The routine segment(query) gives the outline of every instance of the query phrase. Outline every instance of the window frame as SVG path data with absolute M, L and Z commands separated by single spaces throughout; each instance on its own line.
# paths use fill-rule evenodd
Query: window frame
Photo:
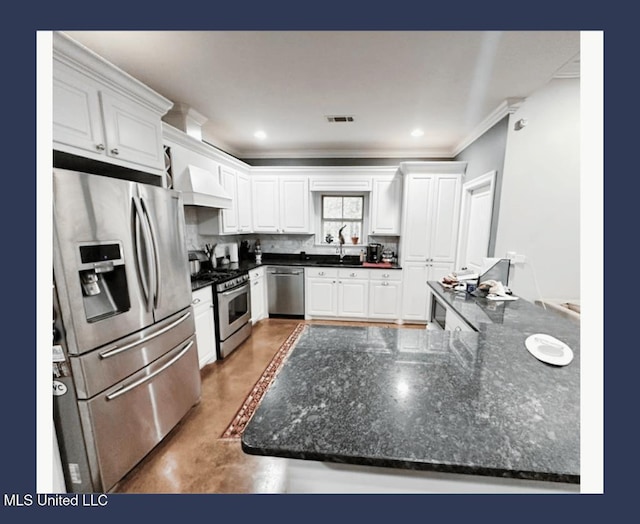
M 345 235 L 345 241 L 344 248 L 363 248 L 367 242 L 369 222 L 369 192 L 354 191 L 335 191 L 333 192 L 325 191 L 316 193 L 315 192 L 314 207 L 316 209 L 315 218 L 316 245 L 324 247 L 339 247 L 339 240 L 336 235 L 334 242 L 330 244 L 325 241 L 323 225 L 325 221 L 338 221 L 342 220 L 347 224 L 356 222 L 361 224 L 360 229 L 360 235 L 358 244 L 352 244 L 349 237 Z M 358 197 L 362 199 L 362 219 L 325 219 L 323 203 L 324 197 Z

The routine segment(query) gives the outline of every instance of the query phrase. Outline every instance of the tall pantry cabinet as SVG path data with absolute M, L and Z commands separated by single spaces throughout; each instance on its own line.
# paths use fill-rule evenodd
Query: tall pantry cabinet
M 462 178 L 466 169 L 466 162 L 405 162 L 400 164 L 400 170 L 404 177 L 403 196 L 402 234 L 399 247 L 403 276 L 402 318 L 406 321 L 427 322 L 429 312 L 427 282 L 439 280 L 454 270 L 458 233 Z

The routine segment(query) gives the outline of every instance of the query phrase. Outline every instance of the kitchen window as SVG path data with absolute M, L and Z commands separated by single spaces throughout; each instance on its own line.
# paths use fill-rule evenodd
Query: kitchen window
M 339 230 L 344 227 L 342 232 L 345 240 L 345 245 L 359 245 L 363 243 L 363 239 L 362 234 L 364 230 L 365 204 L 365 197 L 361 195 L 334 194 L 321 196 L 321 243 L 325 245 L 339 245 Z

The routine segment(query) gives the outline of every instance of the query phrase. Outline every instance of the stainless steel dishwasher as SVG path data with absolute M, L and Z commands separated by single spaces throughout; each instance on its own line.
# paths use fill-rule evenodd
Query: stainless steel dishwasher
M 270 317 L 279 317 L 304 318 L 304 267 L 269 266 L 267 270 L 268 302 L 268 312 Z

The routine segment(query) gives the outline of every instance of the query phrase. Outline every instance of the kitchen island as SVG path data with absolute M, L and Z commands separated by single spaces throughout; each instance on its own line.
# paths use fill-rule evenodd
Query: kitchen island
M 467 310 L 466 320 L 476 331 L 470 332 L 315 325 L 308 325 L 242 435 L 242 449 L 249 454 L 287 457 L 291 492 L 579 492 L 580 470 L 580 442 L 579 391 L 580 383 L 579 326 L 523 300 L 501 303 L 502 316 L 472 316 L 473 308 L 495 307 L 483 299 L 464 297 Z M 571 347 L 575 357 L 569 365 L 559 367 L 540 362 L 527 351 L 524 342 L 528 335 L 539 332 L 555 335 Z M 434 282 L 431 287 L 450 299 L 455 308 L 455 298 Z M 463 306 L 455 310 L 464 317 Z

